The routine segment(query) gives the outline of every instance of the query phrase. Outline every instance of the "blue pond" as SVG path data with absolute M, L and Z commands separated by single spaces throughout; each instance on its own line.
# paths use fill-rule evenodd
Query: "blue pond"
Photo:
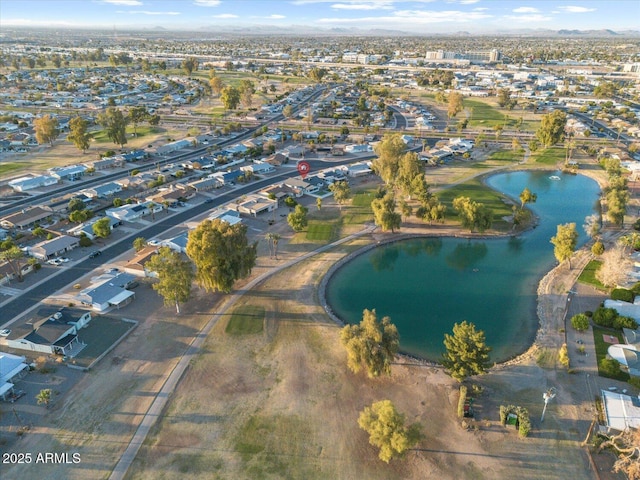
M 550 238 L 555 235 L 558 224 L 575 222 L 582 244 L 587 240 L 582 227 L 585 217 L 592 214 L 599 194 L 597 182 L 581 175 L 574 176 L 557 172 L 513 172 L 493 175 L 486 182 L 493 188 L 515 199 L 526 186 L 537 195 L 537 202 L 530 207 L 540 219 L 537 227 L 517 237 L 475 240 L 448 238 L 417 238 L 380 246 L 358 256 L 337 271 L 329 281 L 326 292 L 327 301 L 337 316 L 350 324 L 361 321 L 363 308 L 376 309 L 379 318 L 388 315 L 399 330 L 401 352 L 438 362 L 444 350 L 443 341 L 444 333 L 451 333 L 454 323 L 468 320 L 486 333 L 487 342 L 493 349 L 491 357 L 493 361 L 503 361 L 526 350 L 532 344 L 538 324 L 536 309 L 536 290 L 541 277 L 556 264 Z

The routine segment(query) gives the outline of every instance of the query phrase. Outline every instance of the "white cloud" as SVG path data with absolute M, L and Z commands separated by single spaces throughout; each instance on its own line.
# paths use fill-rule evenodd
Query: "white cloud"
M 546 22 L 550 21 L 554 18 L 552 17 L 541 14 L 529 14 L 527 15 L 505 15 L 504 18 L 510 21 L 520 23 L 527 23 Z
M 446 0 L 447 3 L 458 3 L 464 5 L 469 5 L 474 4 L 479 2 L 481 0 Z
M 103 0 L 103 3 L 114 4 L 112 5 L 129 6 L 139 6 L 143 4 L 142 1 L 138 0 Z
M 273 14 L 265 18 L 272 19 L 282 19 L 287 18 L 283 15 L 277 14 Z
M 322 18 L 318 20 L 319 23 L 328 24 L 372 24 L 382 26 L 387 26 L 394 25 L 398 27 L 411 25 L 415 26 L 439 23 L 447 23 L 466 24 L 493 17 L 493 15 L 481 12 L 471 11 L 438 11 L 416 10 L 404 10 L 395 12 L 390 16 L 370 17 L 348 18 Z
M 226 14 L 212 15 L 212 18 L 224 19 L 237 18 L 238 18 L 238 15 L 228 13 L 224 13 Z
M 477 12 L 481 12 L 489 10 L 488 8 L 484 7 L 477 7 L 472 10 L 472 11 Z
M 215 7 L 220 5 L 220 0 L 194 0 L 193 4 L 197 6 L 208 7 Z
M 393 8 L 392 2 L 362 2 L 358 3 L 338 3 L 331 5 L 331 8 L 338 10 L 373 10 L 384 9 L 388 10 Z
M 539 13 L 540 11 L 539 9 L 532 7 L 520 7 L 513 10 L 514 13 Z
M 346 5 L 342 7 L 338 7 L 338 9 L 367 10 L 375 9 L 373 8 L 369 8 L 349 7 L 352 5 L 374 5 L 391 6 L 396 3 L 407 3 L 406 0 L 401 1 L 397 0 L 342 0 L 337 3 L 336 0 L 293 0 L 289 2 L 293 5 L 304 5 L 324 3 L 333 3 L 337 5 Z M 438 0 L 411 0 L 412 3 L 431 3 Z M 463 0 L 466 1 L 476 2 L 480 0 Z M 380 9 L 384 7 L 376 7 Z
M 137 10 L 130 10 L 128 11 L 117 11 L 116 13 L 136 14 L 149 15 L 166 15 L 171 16 L 180 15 L 181 13 L 182 12 L 170 11 L 159 11 Z
M 60 21 L 44 20 L 38 20 L 19 18 L 15 18 L 13 19 L 4 19 L 0 20 L 0 25 L 5 26 L 43 26 L 50 27 L 48 26 L 69 27 L 82 27 L 86 26 L 86 22 L 79 22 L 81 23 L 73 22 Z
M 596 10 L 595 8 L 590 8 L 578 6 L 559 6 L 558 9 L 566 13 L 581 13 L 592 12 Z

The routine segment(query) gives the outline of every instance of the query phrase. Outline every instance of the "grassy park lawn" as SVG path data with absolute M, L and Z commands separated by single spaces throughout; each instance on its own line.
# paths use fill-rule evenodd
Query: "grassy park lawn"
M 138 125 L 136 129 L 136 140 L 141 138 L 158 134 L 166 133 L 164 129 L 156 127 L 145 125 Z M 112 143 L 112 141 L 108 138 L 106 130 L 100 130 L 92 133 L 93 140 L 97 143 Z M 134 129 L 132 125 L 128 125 L 126 128 L 127 135 L 130 137 L 134 135 Z
M 584 284 L 590 285 L 600 290 L 607 291 L 609 290 L 596 278 L 596 273 L 601 266 L 602 262 L 598 260 L 591 260 L 585 267 L 579 277 L 578 281 Z
M 339 231 L 339 227 L 338 222 L 327 223 L 315 221 L 310 221 L 306 233 L 306 239 L 309 241 L 321 243 L 328 243 L 335 240 Z
M 611 344 L 603 340 L 603 335 L 610 335 L 615 337 L 618 339 L 618 343 L 625 343 L 622 337 L 622 331 L 601 327 L 594 324 L 593 329 L 594 341 L 598 366 L 599 375 L 604 377 L 611 378 L 622 381 L 627 381 L 631 378 L 628 373 L 621 371 L 616 376 L 605 375 L 600 369 L 600 361 L 606 357 L 608 348 Z
M 547 165 L 556 165 L 559 163 L 564 163 L 566 155 L 565 149 L 558 147 L 551 147 L 532 153 L 532 158 L 535 163 L 539 163 Z
M 357 192 L 353 195 L 351 205 L 347 207 L 343 207 L 343 222 L 348 225 L 363 224 L 367 222 L 373 221 L 373 215 L 371 207 L 371 202 L 375 197 L 374 189 Z
M 458 218 L 453 207 L 453 201 L 456 197 L 465 196 L 477 202 L 482 203 L 493 211 L 494 221 L 494 228 L 498 229 L 507 228 L 511 228 L 511 224 L 506 222 L 502 217 L 508 216 L 512 215 L 512 204 L 508 202 L 505 196 L 485 185 L 479 180 L 474 178 L 468 181 L 448 189 L 443 190 L 438 193 L 438 199 L 448 207 L 447 218 Z
M 126 322 L 118 318 L 98 316 L 92 319 L 88 326 L 79 331 L 79 336 L 80 340 L 88 344 L 72 362 L 80 366 L 87 367 L 91 364 L 117 341 L 120 337 L 134 326 L 134 323 Z
M 464 109 L 471 111 L 469 127 L 493 128 L 498 125 L 502 126 L 506 129 L 512 129 L 517 128 L 520 122 L 520 118 L 524 119 L 519 129 L 532 131 L 538 128 L 539 122 L 531 120 L 525 120 L 522 110 L 515 109 L 510 111 L 494 106 L 487 102 L 465 98 L 463 102 Z
M 247 305 L 243 305 L 234 309 L 228 322 L 225 331 L 227 334 L 234 335 L 249 335 L 261 333 L 263 330 L 263 326 L 265 314 L 265 308 L 261 306 Z
M 20 170 L 24 168 L 24 164 L 11 162 L 13 163 L 4 163 L 0 164 L 0 176 L 2 176 L 17 170 Z

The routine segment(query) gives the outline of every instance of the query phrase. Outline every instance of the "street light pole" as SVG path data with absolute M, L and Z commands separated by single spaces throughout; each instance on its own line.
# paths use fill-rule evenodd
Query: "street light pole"
M 556 395 L 556 389 L 552 386 L 550 389 L 543 393 L 544 406 L 542 414 L 540 421 L 542 423 L 544 419 L 544 417 L 549 400 L 553 399 Z

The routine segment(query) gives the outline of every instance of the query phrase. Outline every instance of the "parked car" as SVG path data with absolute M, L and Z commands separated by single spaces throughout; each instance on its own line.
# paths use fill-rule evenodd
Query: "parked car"
M 60 257 L 59 260 L 60 262 L 65 263 L 69 262 L 70 260 L 69 258 L 65 257 Z
M 101 255 L 102 253 L 101 251 L 97 250 L 98 251 L 94 251 L 89 254 L 89 258 L 94 258 Z
M 0 336 L 5 337 L 10 336 L 8 335 L 12 332 L 11 331 L 10 329 L 2 329 L 4 330 L 0 330 Z
M 47 264 L 48 264 L 52 265 L 57 266 L 61 265 L 63 262 L 58 258 L 48 259 Z

